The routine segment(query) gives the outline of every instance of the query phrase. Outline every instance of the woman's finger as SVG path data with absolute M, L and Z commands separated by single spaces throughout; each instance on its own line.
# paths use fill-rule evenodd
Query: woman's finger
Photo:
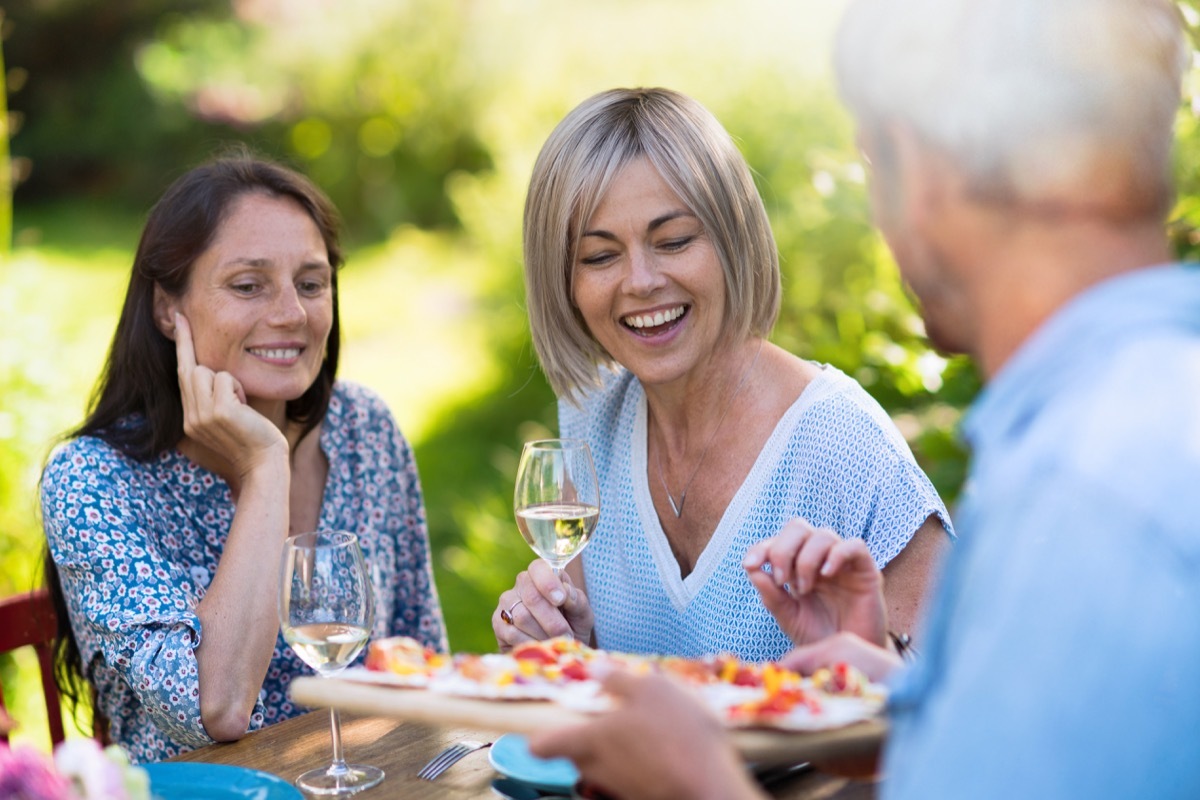
M 179 370 L 182 376 L 184 371 L 193 369 L 197 366 L 190 326 L 185 316 L 179 312 L 175 312 L 174 316 L 175 324 L 175 337 L 177 361 Z
M 214 374 L 212 395 L 215 407 L 221 412 L 232 414 L 237 412 L 245 405 L 244 392 L 239 382 L 229 372 L 220 372 Z
M 825 577 L 831 577 L 846 571 L 871 571 L 876 569 L 875 561 L 865 543 L 858 538 L 848 540 L 841 540 L 834 545 L 827 557 L 821 569 L 821 575 Z
M 823 667 L 831 667 L 840 662 L 847 663 L 861 670 L 873 681 L 882 681 L 903 665 L 902 658 L 886 648 L 871 643 L 852 633 L 842 631 L 814 643 L 797 647 L 779 660 L 782 666 L 808 675 Z
M 523 604 L 516 589 L 507 590 L 501 594 L 492 616 L 493 631 L 503 651 L 522 642 L 536 639 L 521 627 L 521 622 L 528 626 L 529 622 L 521 612 Z
M 822 530 L 813 530 L 793 560 L 793 574 L 791 582 L 792 592 L 798 595 L 806 594 L 815 586 L 828 555 L 835 545 L 842 540 L 830 531 Z
M 564 570 L 559 576 L 548 563 L 541 559 L 537 559 L 529 565 L 527 572 L 532 582 L 540 594 L 556 606 L 563 606 L 567 601 L 572 588 L 568 581 L 563 579 L 568 575 Z
M 530 640 L 543 640 L 559 634 L 548 632 L 540 621 L 546 618 L 561 617 L 560 613 L 533 589 L 527 572 L 518 573 L 515 587 L 502 593 L 493 615 L 493 627 L 498 640 L 505 644 L 511 645 Z M 531 604 L 542 608 L 540 616 L 529 609 Z
M 509 615 L 513 621 L 512 626 L 530 639 L 542 641 L 554 636 L 544 628 L 537 617 L 532 614 L 523 601 L 510 608 Z
M 541 638 L 532 636 L 513 623 L 508 623 L 503 620 L 499 613 L 501 609 L 497 609 L 492 618 L 493 631 L 498 642 L 500 651 L 504 652 L 519 644 L 525 642 L 542 640 Z M 516 610 L 513 614 L 515 619 Z
M 796 599 L 776 583 L 771 575 L 759 569 L 748 573 L 749 580 L 759 593 L 761 602 L 777 619 L 784 618 L 792 612 L 796 603 Z
M 522 603 L 513 614 L 514 618 L 523 630 L 535 636 L 541 631 L 541 639 L 572 634 L 572 629 L 563 611 L 555 601 L 545 595 L 527 570 L 518 576 L 515 588 Z M 556 577 L 551 593 L 564 595 L 562 583 Z M 516 611 L 521 611 L 523 616 L 528 614 L 528 621 L 523 624 L 521 619 L 517 617 Z
M 765 548 L 762 554 L 764 564 L 770 564 L 772 576 L 778 586 L 792 583 L 795 575 L 795 560 L 797 555 L 816 531 L 805 520 L 798 518 L 788 522 L 777 535 L 763 543 Z

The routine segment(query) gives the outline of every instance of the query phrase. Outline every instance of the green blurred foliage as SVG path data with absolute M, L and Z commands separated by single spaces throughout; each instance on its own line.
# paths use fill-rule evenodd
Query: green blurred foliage
M 17 199 L 36 200 L 83 194 L 97 196 L 143 211 L 145 198 L 161 190 L 164 181 L 186 163 L 204 156 L 214 140 L 229 131 L 197 121 L 182 107 L 154 103 L 150 90 L 140 79 L 133 64 L 136 49 L 153 36 L 167 8 L 179 14 L 212 13 L 229 5 L 215 0 L 180 0 L 170 4 L 132 0 L 98 3 L 87 0 L 3 0 L 8 32 L 6 43 L 15 171 L 21 184 Z
M 554 398 L 537 367 L 526 327 L 521 278 L 521 214 L 527 178 L 541 143 L 563 114 L 593 92 L 619 85 L 665 85 L 689 93 L 709 107 L 733 134 L 753 168 L 775 228 L 784 271 L 784 305 L 773 339 L 795 353 L 837 366 L 860 381 L 891 413 L 944 498 L 953 503 L 964 479 L 965 455 L 954 429 L 981 384 L 969 360 L 932 353 L 886 248 L 870 227 L 864 174 L 853 144 L 852 127 L 831 89 L 827 65 L 831 29 L 842 3 L 831 0 L 617 0 L 589 5 L 542 0 L 109 0 L 0 0 L 10 22 L 5 47 L 13 125 L 16 249 L 0 274 L 0 595 L 26 589 L 37 581 L 40 535 L 34 493 L 39 467 L 56 436 L 80 420 L 116 317 L 141 217 L 169 180 L 228 141 L 238 140 L 302 168 L 329 192 L 346 217 L 350 255 L 341 283 L 346 334 L 344 375 L 380 389 L 414 443 L 426 497 L 437 579 L 454 650 L 492 649 L 489 620 L 497 596 L 532 557 L 511 521 L 512 483 L 521 442 L 557 430 Z M 1191 106 L 1181 112 L 1178 163 L 1181 197 L 1171 235 L 1183 254 L 1200 249 L 1200 132 Z
M 1185 108 L 1178 118 L 1175 154 L 1175 168 L 1177 200 L 1169 230 L 1176 253 L 1182 258 L 1200 261 L 1200 71 L 1193 67 L 1185 82 Z M 1190 30 L 1194 49 L 1200 42 L 1200 0 L 1181 0 L 1180 5 Z
M 23 124 L 14 141 L 14 152 L 28 174 L 20 193 L 32 201 L 83 191 L 142 211 L 169 178 L 212 153 L 216 142 L 247 139 L 264 153 L 300 166 L 330 194 L 349 222 L 349 234 L 360 242 L 384 238 L 397 223 L 452 227 L 456 221 L 443 184 L 456 171 L 478 171 L 490 165 L 487 152 L 475 135 L 476 112 L 471 77 L 460 64 L 462 20 L 469 3 L 444 0 L 330 3 L 271 0 L 94 3 L 83 0 L 9 0 L 6 4 L 16 33 L 9 59 L 25 78 L 12 106 Z

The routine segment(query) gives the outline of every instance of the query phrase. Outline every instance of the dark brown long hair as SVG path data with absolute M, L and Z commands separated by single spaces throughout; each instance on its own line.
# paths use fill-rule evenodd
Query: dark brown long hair
M 148 461 L 178 444 L 184 436 L 182 402 L 178 386 L 175 344 L 160 331 L 154 320 L 154 290 L 157 285 L 174 298 L 186 293 L 195 261 L 210 247 L 235 200 L 250 192 L 293 199 L 310 215 L 322 235 L 333 272 L 333 315 L 323 363 L 315 381 L 301 397 L 287 403 L 287 419 L 301 423 L 305 434 L 319 424 L 327 411 L 336 375 L 340 341 L 337 272 L 343 260 L 339 242 L 340 218 L 333 204 L 312 182 L 295 171 L 237 148 L 185 173 L 169 187 L 150 212 L 136 252 L 124 304 L 102 374 L 92 396 L 87 417 L 68 437 L 96 436 L 136 461 Z M 54 661 L 56 677 L 63 695 L 75 705 L 86 687 L 81 661 L 54 562 L 47 549 L 45 556 L 46 581 L 59 619 Z

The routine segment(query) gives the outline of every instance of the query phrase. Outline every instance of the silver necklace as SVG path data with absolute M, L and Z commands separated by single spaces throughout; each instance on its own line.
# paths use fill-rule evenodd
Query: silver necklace
M 757 362 L 764 341 L 760 341 L 759 347 L 754 358 L 740 380 L 727 405 L 708 440 L 690 476 L 683 487 L 677 504 L 667 484 L 661 462 L 661 452 L 655 454 L 659 477 L 671 508 L 677 520 L 682 515 L 687 493 L 701 466 L 736 398 L 746 383 Z

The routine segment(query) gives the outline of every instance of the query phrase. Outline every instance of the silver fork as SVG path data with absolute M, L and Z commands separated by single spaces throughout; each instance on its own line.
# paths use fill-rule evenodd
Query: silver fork
M 437 778 L 450 767 L 465 756 L 475 751 L 491 746 L 491 742 L 481 742 L 473 740 L 462 740 L 446 748 L 429 761 L 418 773 L 419 778 L 432 781 Z

